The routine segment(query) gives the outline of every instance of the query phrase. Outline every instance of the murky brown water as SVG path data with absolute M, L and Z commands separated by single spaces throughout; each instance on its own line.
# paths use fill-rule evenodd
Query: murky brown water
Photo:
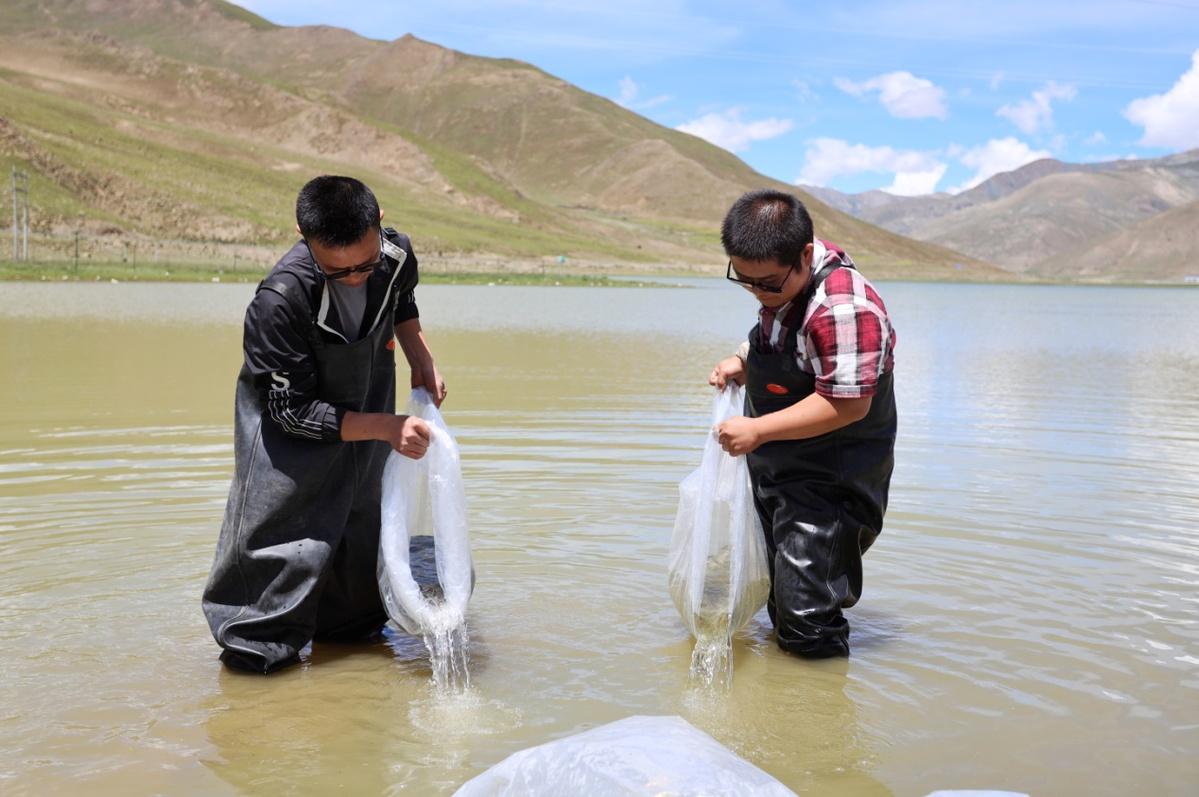
M 938 788 L 1003 788 L 1039 794 L 1194 794 L 1199 777 L 1199 291 L 1174 289 L 884 285 L 900 334 L 897 362 L 901 433 L 887 529 L 866 560 L 866 596 L 852 612 L 854 655 L 848 662 L 804 663 L 779 653 L 759 622 L 737 644 L 734 686 L 726 697 L 687 692 L 691 644 L 666 593 L 665 560 L 679 482 L 696 464 L 710 402 L 704 379 L 713 359 L 730 351 L 753 319 L 748 295 L 714 280 L 692 289 L 547 289 L 432 286 L 418 292 L 427 330 L 452 390 L 444 412 L 461 441 L 479 583 L 470 608 L 473 695 L 445 703 L 433 699 L 424 647 L 403 637 L 374 647 L 314 647 L 307 666 L 265 679 L 223 673 L 198 606 L 230 477 L 232 391 L 240 356 L 240 320 L 250 285 L 0 285 L 0 791 L 10 794 L 444 793 L 514 751 L 633 714 L 680 714 L 799 792 L 921 795 Z

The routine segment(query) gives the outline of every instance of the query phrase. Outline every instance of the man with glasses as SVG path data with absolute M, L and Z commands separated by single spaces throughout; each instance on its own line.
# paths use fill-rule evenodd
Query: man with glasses
M 429 428 L 421 419 L 395 414 L 395 340 L 411 368 L 411 386 L 426 388 L 439 406 L 447 392 L 422 333 L 413 291 L 418 281 L 417 260 L 408 237 L 381 225 L 383 214 L 371 189 L 350 177 L 320 176 L 302 187 L 295 207 L 300 238 L 260 284 L 247 310 L 244 328 L 244 357 L 235 396 L 235 471 L 211 574 L 203 595 L 203 609 L 228 667 L 266 673 L 298 661 L 299 651 L 314 638 L 349 641 L 371 637 L 387 620 L 376 582 L 382 472 L 390 450 L 418 460 L 431 440 Z
M 810 216 L 796 196 L 763 189 L 743 195 L 730 209 L 722 225 L 722 242 L 729 259 L 727 278 L 752 292 L 760 303 L 759 320 L 737 355 L 718 362 L 708 382 L 722 390 L 730 380 L 746 386 L 745 416 L 728 419 L 716 429 L 724 451 L 747 458 L 757 511 L 765 534 L 773 589 L 767 606 L 782 650 L 813 658 L 849 655 L 849 626 L 841 611 L 857 603 L 862 587 L 862 556 L 881 531 L 893 465 L 896 419 L 892 380 L 895 334 L 881 297 L 844 251 L 814 237 Z

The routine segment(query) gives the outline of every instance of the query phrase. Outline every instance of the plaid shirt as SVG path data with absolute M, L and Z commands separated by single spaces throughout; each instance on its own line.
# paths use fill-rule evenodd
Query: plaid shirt
M 873 395 L 879 376 L 892 371 L 896 335 L 882 299 L 870 282 L 855 269 L 849 256 L 833 243 L 817 240 L 814 254 L 814 274 L 828 268 L 833 269 L 802 308 L 793 302 L 776 309 L 762 307 L 759 311 L 761 340 L 753 342 L 762 350 L 782 351 L 802 309 L 803 319 L 797 332 L 796 355 L 799 368 L 816 376 L 815 392 L 830 398 L 859 398 Z

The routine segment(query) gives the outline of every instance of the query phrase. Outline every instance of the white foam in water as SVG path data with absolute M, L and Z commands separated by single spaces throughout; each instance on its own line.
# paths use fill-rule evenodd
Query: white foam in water
M 523 719 L 521 711 L 494 699 L 486 699 L 471 687 L 459 692 L 442 692 L 430 683 L 430 695 L 412 701 L 409 708 L 409 719 L 414 729 L 440 742 L 463 737 L 492 736 L 506 734 L 521 726 Z

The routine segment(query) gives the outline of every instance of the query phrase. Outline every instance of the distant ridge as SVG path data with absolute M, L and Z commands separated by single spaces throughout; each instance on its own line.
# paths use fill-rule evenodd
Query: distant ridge
M 1159 158 L 1079 164 L 1043 159 L 994 177 L 959 195 L 939 194 L 916 197 L 896 197 L 877 190 L 848 196 L 830 189 L 808 189 L 833 206 L 901 234 L 946 246 L 1016 271 L 1058 278 L 1179 280 L 1199 267 L 1188 259 L 1196 227 L 1183 227 L 1191 217 L 1188 212 L 1168 213 L 1199 199 L 1199 149 Z M 1104 266 L 1102 255 L 1093 250 L 1097 241 L 1153 241 L 1154 258 L 1120 264 L 1113 261 Z M 1147 223 L 1161 215 L 1160 222 Z

